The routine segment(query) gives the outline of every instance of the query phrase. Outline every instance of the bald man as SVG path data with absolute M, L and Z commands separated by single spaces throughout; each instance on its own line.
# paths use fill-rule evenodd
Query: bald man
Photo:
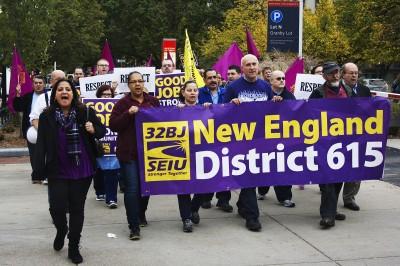
M 234 81 L 227 86 L 224 96 L 224 103 L 230 103 L 239 104 L 243 102 L 266 101 L 270 100 L 277 101 L 283 100 L 280 96 L 274 96 L 270 86 L 266 81 L 258 78 L 259 64 L 258 59 L 253 55 L 249 54 L 242 57 L 241 62 L 242 77 Z M 238 211 L 239 215 L 246 220 L 246 227 L 251 231 L 260 231 L 262 226 L 259 220 L 259 211 L 256 194 L 256 189 L 254 188 L 243 188 L 239 195 L 239 199 L 237 203 Z
M 342 78 L 341 82 L 347 91 L 351 92 L 351 97 L 371 97 L 371 93 L 369 88 L 365 86 L 358 82 L 359 75 L 359 71 L 357 65 L 351 62 L 342 65 Z M 360 209 L 359 205 L 355 201 L 355 197 L 359 192 L 361 181 L 357 181 L 355 182 L 345 182 L 343 188 L 343 197 L 344 207 L 351 210 L 355 211 L 359 211 Z
M 285 88 L 285 73 L 281 71 L 272 71 L 270 78 L 270 82 L 272 90 L 273 95 L 282 97 L 283 100 L 295 100 L 295 96 Z M 292 200 L 292 194 L 291 190 L 292 186 L 288 185 L 289 186 L 274 186 L 275 193 L 278 200 L 282 206 L 286 207 L 291 208 L 295 207 L 295 203 Z M 269 186 L 264 187 L 258 187 L 258 200 L 264 200 L 266 195 L 269 190 Z
M 97 65 L 96 67 L 97 71 L 97 75 L 101 75 L 108 74 L 109 72 L 109 62 L 105 59 L 102 58 L 97 61 Z

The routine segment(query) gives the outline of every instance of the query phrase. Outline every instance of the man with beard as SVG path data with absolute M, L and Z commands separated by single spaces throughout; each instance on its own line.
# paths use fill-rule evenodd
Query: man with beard
M 345 220 L 346 216 L 343 214 L 337 212 L 337 203 L 339 194 L 343 184 L 341 181 L 340 183 L 320 184 L 321 196 L 320 214 L 321 216 L 320 226 L 325 229 L 335 226 L 335 220 Z M 347 91 L 345 87 L 340 84 L 340 69 L 339 65 L 335 62 L 326 62 L 323 66 L 323 76 L 326 82 L 318 88 L 311 93 L 309 99 L 334 98 L 346 98 L 351 97 L 351 92 Z

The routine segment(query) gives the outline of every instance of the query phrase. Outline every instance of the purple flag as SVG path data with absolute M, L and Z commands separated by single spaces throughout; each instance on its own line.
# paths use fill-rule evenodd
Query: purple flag
M 226 80 L 227 80 L 227 75 L 228 67 L 231 65 L 235 65 L 240 66 L 241 64 L 241 59 L 243 56 L 243 54 L 238 45 L 235 41 L 232 44 L 225 53 L 221 56 L 219 58 L 212 68 L 220 73 L 222 77 Z
M 299 73 L 303 73 L 304 71 L 304 60 L 301 58 L 296 58 L 296 59 L 292 64 L 286 71 L 285 73 L 286 83 L 286 88 L 293 93 L 295 84 L 296 79 L 296 75 Z
M 115 66 L 113 60 L 113 58 L 109 44 L 107 38 L 106 41 L 105 41 L 101 55 L 101 58 L 106 59 L 109 63 L 109 71 L 112 72 Z
M 15 46 L 14 48 L 12 59 L 11 73 L 10 84 L 9 94 L 7 104 L 9 110 L 14 113 L 15 111 L 13 107 L 13 102 L 16 95 L 16 88 L 19 83 L 21 90 L 21 96 L 25 95 L 33 90 L 32 81 L 27 71 L 24 63 Z
M 149 56 L 147 61 L 145 65 L 147 67 L 153 66 L 152 65 L 152 54 L 149 55 L 151 56 Z
M 252 54 L 256 56 L 258 58 L 260 58 L 260 54 L 253 39 L 251 32 L 247 29 L 246 30 L 246 38 L 248 54 Z

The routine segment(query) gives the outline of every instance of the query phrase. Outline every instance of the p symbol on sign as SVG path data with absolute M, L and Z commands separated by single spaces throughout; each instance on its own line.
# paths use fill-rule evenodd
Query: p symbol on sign
M 280 23 L 283 19 L 283 13 L 279 10 L 273 10 L 270 14 L 271 21 L 275 23 Z

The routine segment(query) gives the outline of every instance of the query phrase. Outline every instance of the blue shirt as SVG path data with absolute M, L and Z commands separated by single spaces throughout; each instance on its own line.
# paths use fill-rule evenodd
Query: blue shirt
M 198 103 L 200 104 L 209 103 L 215 104 L 219 104 L 223 103 L 225 89 L 221 87 L 219 87 L 216 94 L 214 95 L 211 94 L 210 89 L 206 86 L 205 86 L 199 89 Z
M 271 100 L 273 97 L 272 90 L 269 84 L 263 80 L 258 79 L 254 82 L 247 81 L 244 77 L 240 77 L 240 78 L 231 83 L 226 87 L 224 97 L 224 103 L 229 103 L 232 99 L 237 98 L 242 102 L 260 101 L 264 101 Z

